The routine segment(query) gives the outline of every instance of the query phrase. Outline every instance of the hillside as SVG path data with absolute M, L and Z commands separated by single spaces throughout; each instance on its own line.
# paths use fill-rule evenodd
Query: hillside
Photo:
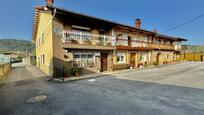
M 185 46 L 187 50 L 186 49 L 187 53 L 204 53 L 204 45 L 189 45 Z
M 33 51 L 31 50 L 34 49 L 34 46 L 32 42 L 27 40 L 23 40 L 11 39 L 0 39 L 0 52 L 17 52 L 15 51 L 25 52 L 27 50 L 29 52 Z

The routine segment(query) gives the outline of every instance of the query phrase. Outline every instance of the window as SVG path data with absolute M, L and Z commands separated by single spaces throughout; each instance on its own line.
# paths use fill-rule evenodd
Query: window
M 76 63 L 77 64 L 81 67 L 92 66 L 94 65 L 94 54 L 92 53 L 87 53 L 83 52 L 85 53 L 79 52 L 75 53 L 73 55 L 74 60 Z
M 125 52 L 118 52 L 117 55 L 117 63 L 125 63 Z
M 146 54 L 145 53 L 141 53 L 140 56 L 140 62 L 145 62 L 146 60 Z
M 68 39 L 75 40 L 78 42 L 86 43 L 90 43 L 91 41 L 91 39 L 92 35 L 91 37 L 91 32 L 90 28 L 86 27 L 79 26 L 73 25 L 72 26 L 70 36 L 70 38 Z
M 45 56 L 46 55 L 42 54 L 40 56 L 40 62 L 41 64 L 45 64 Z
M 41 41 L 42 39 L 42 44 L 44 44 L 44 33 L 42 33 L 42 38 Z
M 65 59 L 69 59 L 69 56 L 65 55 L 64 56 Z
M 45 64 L 45 55 L 43 53 L 43 64 Z
M 38 57 L 37 60 L 37 65 L 39 68 L 40 64 L 40 57 Z
M 170 41 L 170 45 L 173 45 L 173 41 Z
M 42 55 L 40 55 L 40 64 L 42 64 Z
M 38 47 L 40 47 L 40 42 L 41 38 L 39 38 L 38 43 Z
M 116 41 L 117 45 L 126 46 L 128 45 L 128 35 L 124 33 L 123 34 L 121 33 L 116 33 L 116 35 L 117 43 Z
M 169 54 L 167 54 L 167 60 L 169 58 Z
M 164 44 L 166 44 L 166 40 L 164 40 Z
M 122 39 L 122 37 L 123 35 L 119 33 L 116 33 L 116 38 Z
M 161 40 L 158 40 L 158 44 L 161 44 Z
M 36 40 L 36 48 L 38 48 L 38 40 Z

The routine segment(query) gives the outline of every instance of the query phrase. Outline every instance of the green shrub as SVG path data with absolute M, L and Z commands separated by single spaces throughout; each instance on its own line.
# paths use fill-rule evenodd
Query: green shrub
M 70 74 L 74 76 L 77 76 L 81 74 L 81 68 L 79 67 L 72 67 L 70 71 Z
M 144 67 L 148 67 L 149 65 L 148 64 L 144 64 Z
M 151 64 L 155 66 L 159 65 L 158 62 L 154 62 Z
M 69 74 L 70 76 L 71 68 L 69 67 L 64 67 L 63 69 L 64 73 Z

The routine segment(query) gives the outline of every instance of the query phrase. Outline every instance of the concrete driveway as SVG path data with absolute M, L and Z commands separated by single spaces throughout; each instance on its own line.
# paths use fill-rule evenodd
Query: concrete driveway
M 114 74 L 118 77 L 117 78 L 128 80 L 134 80 L 138 81 L 156 83 L 161 84 L 172 85 L 188 87 L 195 88 L 199 88 L 204 89 L 204 62 L 193 62 L 185 61 L 185 62 L 169 65 L 162 66 L 155 68 L 140 70 L 138 71 L 132 70 L 124 73 L 124 72 L 120 74 Z
M 33 65 L 29 65 L 22 63 L 14 63 L 16 64 L 12 64 L 12 68 L 5 80 L 2 82 L 5 84 L 9 83 L 16 82 L 24 80 L 34 79 L 44 77 L 48 75 L 46 75 L 39 70 L 34 66 Z

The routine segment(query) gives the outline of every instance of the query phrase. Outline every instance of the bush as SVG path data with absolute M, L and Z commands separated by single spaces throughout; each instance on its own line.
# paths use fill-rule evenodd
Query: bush
M 144 67 L 148 67 L 150 65 L 146 64 L 145 63 Z
M 32 60 L 31 63 L 32 65 L 36 65 L 36 60 Z
M 138 66 L 139 68 L 144 66 L 144 64 L 140 62 L 139 64 L 138 62 Z
M 163 64 L 168 64 L 168 61 L 164 61 Z
M 63 70 L 65 74 L 70 74 L 71 68 L 69 67 L 64 67 Z
M 81 73 L 81 68 L 79 67 L 72 67 L 70 71 L 70 74 L 74 76 L 79 76 Z
M 158 62 L 154 62 L 151 64 L 155 66 L 159 65 Z

